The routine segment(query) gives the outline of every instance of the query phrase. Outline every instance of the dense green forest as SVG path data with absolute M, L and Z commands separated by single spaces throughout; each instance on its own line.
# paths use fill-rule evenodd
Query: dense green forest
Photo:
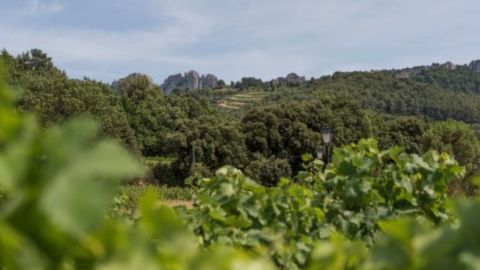
M 399 147 L 381 150 L 374 139 L 361 140 L 356 144 L 336 148 L 332 161 L 325 169 L 322 162 L 305 155 L 301 158 L 306 164 L 295 181 L 283 178 L 275 185 L 266 187 L 248 178 L 239 170 L 229 166 L 221 168 L 213 177 L 197 179 L 192 190 L 193 206 L 173 208 L 160 204 L 156 193 L 147 190 L 132 207 L 136 210 L 127 214 L 121 206 L 122 197 L 114 196 L 122 180 L 141 174 L 141 167 L 136 158 L 116 142 L 97 137 L 97 125 L 89 120 L 77 119 L 47 128 L 41 127 L 35 116 L 29 113 L 20 113 L 13 107 L 11 95 L 0 82 L 0 268 L 5 269 L 222 269 L 429 269 L 474 269 L 478 264 L 478 216 L 480 205 L 473 200 L 452 205 L 447 199 L 448 183 L 465 175 L 465 169 L 447 154 L 430 151 L 421 156 L 407 153 Z
M 101 122 L 101 135 L 117 139 L 141 159 L 147 160 L 152 168 L 147 180 L 162 184 L 183 186 L 188 176 L 212 176 L 215 170 L 227 164 L 240 168 L 248 175 L 266 185 L 276 185 L 280 177 L 294 177 L 302 168 L 302 154 L 315 154 L 315 149 L 322 143 L 320 133 L 322 126 L 329 125 L 335 130 L 334 146 L 347 145 L 362 138 L 375 137 L 382 148 L 401 144 L 408 153 L 423 153 L 430 149 L 450 152 L 467 170 L 467 177 L 456 186 L 460 192 L 474 192 L 468 177 L 480 171 L 478 132 L 480 124 L 480 94 L 478 89 L 480 74 L 463 65 L 453 69 L 440 65 L 407 69 L 364 72 L 338 72 L 330 76 L 293 83 L 272 83 L 253 78 L 244 78 L 227 88 L 191 91 L 178 89 L 166 96 L 148 75 L 133 74 L 109 84 L 88 79 L 71 79 L 54 65 L 53 60 L 39 49 L 34 49 L 14 57 L 3 49 L 1 57 L 7 68 L 7 82 L 15 91 L 15 103 L 18 111 L 36 113 L 42 124 L 47 127 L 64 122 L 74 116 L 91 116 Z
M 133 74 L 109 84 L 88 79 L 69 79 L 42 50 L 35 49 L 14 57 L 4 50 L 0 63 L 0 110 L 0 269 L 348 269 L 477 269 L 479 262 L 477 217 L 480 212 L 478 198 L 460 198 L 464 195 L 475 197 L 480 169 L 477 110 L 478 74 L 462 65 L 454 69 L 439 65 L 402 70 L 341 73 L 301 82 L 266 82 L 253 78 L 244 78 L 228 87 L 193 91 L 177 89 L 167 96 L 147 75 Z M 315 157 L 322 142 L 321 131 L 326 125 L 334 129 L 333 156 L 328 165 Z M 165 205 L 164 198 L 187 198 L 191 204 L 172 208 Z M 142 185 L 124 185 L 129 182 L 149 181 L 169 187 L 142 190 Z

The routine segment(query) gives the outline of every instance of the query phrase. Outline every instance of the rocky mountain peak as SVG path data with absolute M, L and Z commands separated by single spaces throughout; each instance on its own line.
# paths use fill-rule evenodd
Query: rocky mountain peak
M 167 94 L 171 93 L 174 89 L 195 90 L 201 89 L 214 88 L 218 86 L 218 79 L 214 74 L 200 75 L 196 70 L 191 70 L 183 74 L 177 74 L 171 75 L 165 79 L 161 87 L 163 91 Z
M 294 73 L 290 73 L 285 77 L 279 77 L 276 79 L 272 80 L 272 83 L 277 84 L 295 85 L 299 85 L 305 82 L 305 77 L 303 76 L 299 76 L 298 74 Z
M 480 73 L 480 60 L 475 60 L 471 62 L 469 66 L 474 72 L 479 73 Z
M 455 70 L 457 67 L 458 66 L 449 61 L 445 62 L 445 63 L 441 65 L 441 67 L 446 68 L 448 70 Z

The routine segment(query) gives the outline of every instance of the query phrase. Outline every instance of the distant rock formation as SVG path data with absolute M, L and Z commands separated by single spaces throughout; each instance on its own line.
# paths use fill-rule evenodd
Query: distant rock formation
M 285 77 L 279 77 L 276 79 L 272 80 L 272 83 L 276 85 L 299 85 L 305 82 L 306 81 L 304 76 L 300 76 L 295 73 L 290 73 Z
M 480 60 L 474 60 L 476 61 L 472 61 L 469 65 L 469 66 L 471 69 L 473 71 L 477 73 L 480 73 Z
M 446 62 L 446 63 L 439 65 L 442 67 L 448 70 L 455 70 L 457 67 L 458 66 L 449 61 Z
M 210 88 L 214 88 L 219 86 L 219 82 L 218 78 L 214 75 L 210 74 L 205 75 L 207 76 L 202 76 L 200 80 L 200 89 Z
M 305 82 L 305 78 L 304 76 L 300 76 L 295 73 L 290 73 L 286 76 L 285 80 L 286 78 L 287 83 L 293 84 L 297 83 L 298 84 Z
M 398 70 L 394 70 L 396 77 L 399 78 L 407 79 L 412 78 L 417 76 L 423 72 L 427 71 L 433 68 L 443 68 L 450 71 L 453 71 L 460 67 L 462 67 L 462 65 L 457 65 L 449 61 L 446 62 L 442 64 L 434 63 L 432 65 L 428 66 L 419 66 L 408 68 Z M 465 66 L 464 64 L 463 67 Z
M 185 75 L 179 74 L 181 73 L 172 75 L 165 79 L 163 84 L 161 85 L 161 89 L 167 94 L 169 94 L 175 89 L 193 90 L 214 88 L 218 86 L 218 79 L 215 75 L 211 74 L 204 75 L 200 76 L 198 72 L 191 70 L 184 74 Z
M 185 74 L 185 81 L 186 79 L 187 88 L 190 90 L 194 90 L 199 89 L 200 83 L 200 77 L 198 73 L 196 71 L 192 70 Z
M 163 84 L 161 86 L 162 91 L 163 91 L 167 94 L 169 94 L 173 89 L 178 88 L 187 88 L 187 82 L 184 76 L 181 74 L 170 75 L 167 79 L 165 79 Z

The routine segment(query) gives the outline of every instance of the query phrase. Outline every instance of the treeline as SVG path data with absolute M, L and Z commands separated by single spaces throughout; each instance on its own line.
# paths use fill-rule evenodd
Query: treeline
M 178 91 L 171 95 L 165 95 L 147 75 L 133 74 L 109 84 L 87 79 L 79 80 L 69 79 L 66 74 L 54 66 L 52 59 L 40 50 L 35 49 L 15 57 L 4 50 L 1 57 L 7 68 L 8 83 L 17 90 L 16 105 L 19 111 L 34 111 L 46 127 L 63 122 L 72 116 L 89 115 L 101 121 L 103 135 L 118 139 L 139 156 L 162 159 L 153 166 L 153 178 L 162 183 L 182 185 L 188 176 L 197 175 L 209 176 L 218 168 L 227 164 L 233 165 L 243 170 L 250 176 L 266 185 L 275 185 L 280 177 L 296 175 L 302 168 L 301 156 L 306 153 L 315 155 L 315 151 L 321 143 L 320 128 L 325 125 L 332 126 L 335 132 L 334 141 L 335 146 L 345 145 L 366 137 L 376 137 L 383 148 L 397 144 L 401 145 L 409 152 L 422 153 L 432 148 L 452 153 L 467 169 L 471 176 L 479 171 L 478 159 L 480 145 L 472 125 L 480 123 L 480 96 L 473 91 L 459 91 L 453 90 L 462 87 L 439 88 L 445 84 L 435 76 L 431 75 L 437 83 L 430 83 L 418 77 L 414 79 L 399 78 L 398 74 L 386 71 L 342 73 L 289 85 L 265 83 L 253 78 L 247 78 L 242 81 L 242 89 L 204 90 L 198 92 Z M 268 96 L 254 108 L 231 112 L 219 111 L 215 105 L 215 99 L 240 91 L 252 90 L 269 92 Z M 461 184 L 462 189 L 469 188 L 468 181 Z

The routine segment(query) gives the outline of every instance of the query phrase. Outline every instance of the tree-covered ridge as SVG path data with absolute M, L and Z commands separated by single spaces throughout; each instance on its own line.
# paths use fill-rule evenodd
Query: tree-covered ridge
M 480 72 L 475 68 L 478 61 L 473 61 L 468 65 L 455 65 L 450 62 L 443 64 L 434 64 L 430 66 L 417 67 L 394 71 L 397 77 L 410 78 L 417 81 L 426 83 L 437 86 L 441 88 L 455 90 L 455 91 L 472 92 L 480 93 Z
M 328 96 L 347 98 L 356 100 L 363 108 L 390 114 L 426 116 L 435 120 L 445 120 L 450 118 L 471 123 L 480 123 L 479 105 L 480 97 L 475 93 L 465 93 L 441 88 L 409 79 L 399 78 L 392 73 L 378 71 L 380 72 L 352 72 L 344 73 L 338 72 L 331 76 L 327 76 L 317 79 L 302 87 L 292 88 L 281 88 L 271 94 L 265 102 L 276 102 L 287 99 L 298 100 L 308 100 Z

